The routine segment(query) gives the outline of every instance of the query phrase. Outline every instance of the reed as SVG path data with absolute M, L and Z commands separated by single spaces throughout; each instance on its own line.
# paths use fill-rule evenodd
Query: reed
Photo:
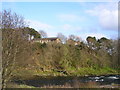
M 99 88 L 99 84 L 95 82 L 90 81 L 92 82 L 83 83 L 79 81 L 76 79 L 75 80 L 74 78 L 73 83 L 66 83 L 63 85 L 45 85 L 42 87 L 40 88 Z

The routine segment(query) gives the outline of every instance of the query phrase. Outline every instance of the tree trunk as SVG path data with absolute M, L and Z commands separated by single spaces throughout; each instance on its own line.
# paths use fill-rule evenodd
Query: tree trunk
M 5 90 L 7 81 L 6 79 L 2 79 L 2 90 Z

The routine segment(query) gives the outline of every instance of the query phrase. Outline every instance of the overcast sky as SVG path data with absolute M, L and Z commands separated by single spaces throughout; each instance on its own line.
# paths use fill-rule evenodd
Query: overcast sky
M 76 35 L 80 37 L 84 40 L 87 36 L 94 36 L 98 38 L 103 37 L 114 39 L 118 36 L 118 3 L 116 2 L 7 2 L 5 3 L 6 2 L 2 3 L 2 9 L 11 9 L 11 11 L 23 16 L 28 23 L 30 27 L 31 27 L 37 30 L 37 31 L 42 30 L 43 30 L 47 33 L 49 37 L 53 37 L 57 36 L 57 33 L 61 33 L 60 32 L 67 36 L 71 34 L 72 34 Z

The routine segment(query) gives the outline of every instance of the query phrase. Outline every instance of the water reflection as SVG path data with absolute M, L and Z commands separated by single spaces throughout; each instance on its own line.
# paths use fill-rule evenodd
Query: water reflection
M 71 76 L 67 77 L 69 76 L 65 77 L 64 76 L 54 77 L 44 77 L 36 76 L 31 79 L 27 80 L 21 80 L 23 81 L 18 80 L 14 80 L 15 83 L 20 84 L 24 84 L 37 87 L 41 87 L 47 85 L 65 85 L 66 83 L 73 84 L 77 81 L 78 82 L 82 83 L 93 82 L 99 83 L 101 85 L 107 85 L 116 84 L 120 84 L 120 75 L 106 75 L 104 76 L 92 76 L 78 77 L 69 77 Z

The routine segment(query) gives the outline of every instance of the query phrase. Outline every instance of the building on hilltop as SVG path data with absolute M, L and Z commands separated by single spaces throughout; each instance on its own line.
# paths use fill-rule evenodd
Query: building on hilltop
M 59 38 L 55 37 L 51 38 L 39 38 L 31 40 L 34 42 L 45 43 L 53 42 L 60 43 L 61 41 Z

